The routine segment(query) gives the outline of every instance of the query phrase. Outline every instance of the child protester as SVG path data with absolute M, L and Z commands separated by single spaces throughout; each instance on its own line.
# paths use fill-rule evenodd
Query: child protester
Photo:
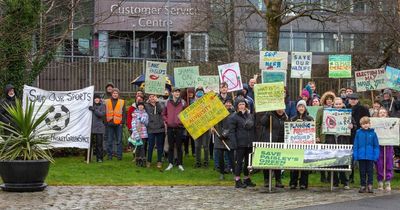
M 373 163 L 378 160 L 379 156 L 379 144 L 378 140 L 377 135 L 374 130 L 375 129 L 370 128 L 370 121 L 369 117 L 361 117 L 360 122 L 361 128 L 356 131 L 353 149 L 353 154 L 354 160 L 359 162 L 360 178 L 360 183 L 361 187 L 360 188 L 359 193 L 363 193 L 367 192 L 369 193 L 373 193 Z
M 393 146 L 379 146 L 380 153 L 379 154 L 379 158 L 377 162 L 376 163 L 377 176 L 378 184 L 378 190 L 383 190 L 383 181 L 385 181 L 385 190 L 388 192 L 392 191 L 391 190 L 391 180 L 393 177 L 393 162 L 394 150 Z M 384 108 L 380 108 L 378 112 L 378 117 L 383 118 L 388 117 L 388 111 Z M 385 173 L 384 174 L 385 167 L 384 156 L 386 152 L 386 169 Z M 386 172 L 386 177 L 383 176 Z
M 134 152 L 135 159 L 136 165 L 141 167 L 145 167 L 146 160 L 144 144 L 148 137 L 147 130 L 146 126 L 148 125 L 148 115 L 145 110 L 144 102 L 138 102 L 137 104 L 137 108 L 132 114 L 132 124 L 131 129 L 132 133 L 128 143 L 130 143 L 135 147 Z
M 94 142 L 97 144 L 96 145 L 95 149 L 97 162 L 99 163 L 103 162 L 103 141 L 105 130 L 104 120 L 106 109 L 105 105 L 103 104 L 101 100 L 101 96 L 98 94 L 94 94 L 94 105 L 89 107 L 89 110 L 93 112 L 91 133 L 92 141 L 90 142 Z

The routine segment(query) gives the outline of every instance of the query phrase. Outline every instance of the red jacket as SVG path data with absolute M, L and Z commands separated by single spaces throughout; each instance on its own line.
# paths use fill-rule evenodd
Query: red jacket
M 183 125 L 180 120 L 178 116 L 180 112 L 184 110 L 186 106 L 185 102 L 180 98 L 179 97 L 175 103 L 172 98 L 168 100 L 162 114 L 164 122 L 166 122 L 167 126 L 167 127 L 172 128 L 183 127 Z
M 132 105 L 128 108 L 127 113 L 127 119 L 126 124 L 129 131 L 131 130 L 132 126 L 132 114 L 135 110 L 136 108 Z

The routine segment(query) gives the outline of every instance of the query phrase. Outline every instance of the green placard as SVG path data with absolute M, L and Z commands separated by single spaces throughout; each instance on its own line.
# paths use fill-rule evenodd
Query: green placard
M 175 87 L 179 88 L 183 88 L 196 87 L 197 80 L 199 76 L 199 67 L 197 66 L 192 66 L 188 67 L 184 67 L 174 68 L 174 75 Z
M 351 55 L 329 55 L 329 78 L 351 78 L 352 76 L 351 72 L 352 68 L 352 59 Z
M 302 167 L 304 160 L 304 150 L 300 149 L 283 149 L 265 148 L 261 148 L 259 147 L 255 149 L 254 155 L 252 161 L 252 167 L 268 167 L 273 168 L 294 167 Z

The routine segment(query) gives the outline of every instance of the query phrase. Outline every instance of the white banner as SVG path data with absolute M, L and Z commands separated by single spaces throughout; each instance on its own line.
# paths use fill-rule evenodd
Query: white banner
M 399 118 L 380 118 L 372 117 L 370 118 L 371 122 L 371 128 L 374 128 L 379 140 L 379 145 L 385 146 L 390 145 L 398 146 L 400 143 L 399 139 L 400 137 Z
M 68 91 L 48 91 L 25 85 L 23 92 L 23 104 L 26 104 L 26 99 L 35 102 L 35 108 L 38 108 L 42 103 L 44 101 L 43 105 L 38 115 L 40 116 L 43 113 L 48 109 L 50 109 L 49 113 L 44 123 L 41 127 L 45 134 L 49 134 L 51 139 L 51 146 L 56 148 L 71 147 L 86 149 L 90 148 L 90 139 L 92 119 L 92 113 L 88 108 L 93 105 L 93 101 L 94 87 L 92 86 L 80 90 Z

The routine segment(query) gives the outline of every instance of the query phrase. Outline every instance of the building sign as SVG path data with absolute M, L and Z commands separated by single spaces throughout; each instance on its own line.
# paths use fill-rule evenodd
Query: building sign
M 169 8 L 165 2 L 137 2 L 129 1 L 107 0 L 95 0 L 95 15 L 96 29 L 101 30 L 130 31 L 167 31 L 168 23 L 171 31 L 206 31 L 204 18 L 206 18 L 206 12 L 201 8 L 206 8 L 207 1 L 202 1 L 194 3 L 187 2 L 171 2 Z M 168 22 L 168 15 L 170 16 L 170 20 Z

